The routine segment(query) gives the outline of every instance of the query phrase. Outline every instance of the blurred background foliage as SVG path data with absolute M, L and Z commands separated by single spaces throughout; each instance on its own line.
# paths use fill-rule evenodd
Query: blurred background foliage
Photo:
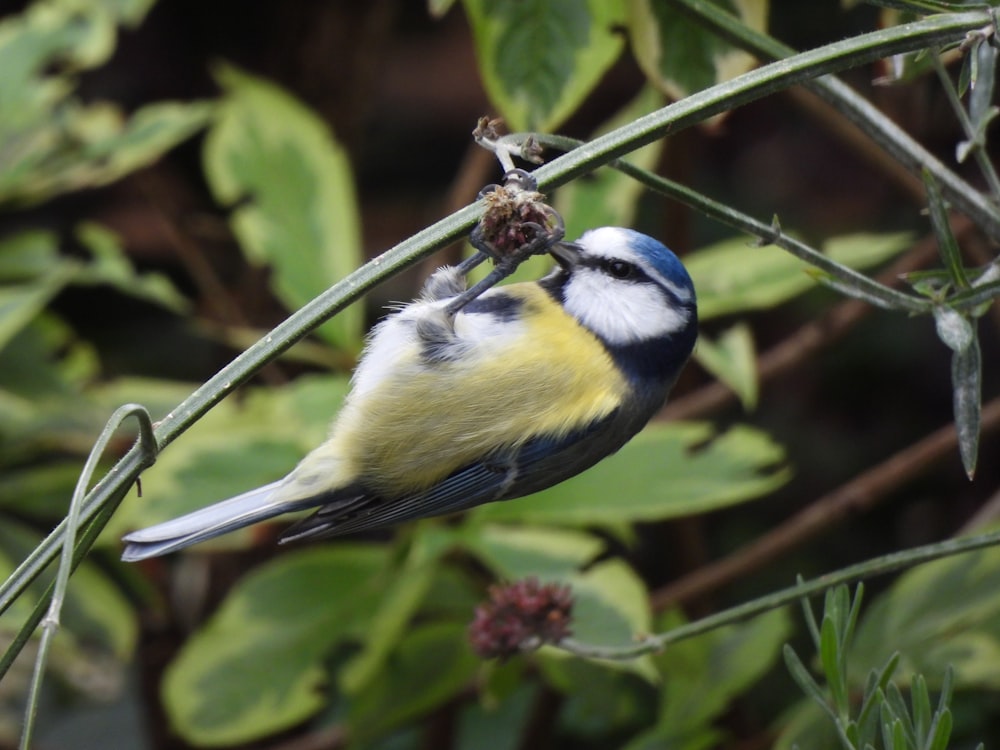
M 326 433 L 368 328 L 390 302 L 410 299 L 429 269 L 460 254 L 459 247 L 393 279 L 303 340 L 166 450 L 112 520 L 100 549 L 74 576 L 40 719 L 38 747 L 497 748 L 678 748 L 836 747 L 833 730 L 780 666 L 781 645 L 806 639 L 798 618 L 781 609 L 626 663 L 585 660 L 550 651 L 501 663 L 479 663 L 466 643 L 466 625 L 490 582 L 532 576 L 573 585 L 577 640 L 613 646 L 850 562 L 957 534 L 993 519 L 999 482 L 996 408 L 986 412 L 977 480 L 967 482 L 951 431 L 950 357 L 927 320 L 876 311 L 817 287 L 801 262 L 651 195 L 618 173 L 602 171 L 559 189 L 553 197 L 573 237 L 593 225 L 628 224 L 658 236 L 683 256 L 696 281 L 705 325 L 697 354 L 661 419 L 601 466 L 541 495 L 355 539 L 277 550 L 275 526 L 253 529 L 138 567 L 117 563 L 118 535 L 277 478 Z M 63 515 L 83 458 L 114 407 L 135 400 L 160 419 L 206 378 L 286 315 L 374 255 L 465 203 L 498 177 L 492 156 L 473 147 L 469 133 L 480 114 L 502 114 L 509 126 L 587 138 L 754 66 L 754 61 L 665 1 L 446 2 L 56 0 L 6 1 L 0 13 L 0 574 L 10 571 Z M 845 264 L 896 281 L 900 273 L 937 264 L 920 178 L 899 170 L 840 116 L 796 89 L 751 104 L 629 155 L 632 161 L 797 233 Z M 949 664 L 955 669 L 956 744 L 1000 735 L 1000 556 L 992 550 L 930 565 L 876 586 L 852 655 L 853 689 L 894 650 L 901 650 L 900 679 L 919 671 L 937 688 Z M 872 85 L 892 72 L 888 63 L 849 72 L 847 79 L 926 147 L 978 185 L 973 165 L 954 162 L 961 133 L 937 80 L 915 65 L 896 86 Z M 727 0 L 716 5 L 796 48 L 809 48 L 904 19 L 893 11 L 826 0 Z M 16 742 L 30 650 L 0 684 L 0 744 Z M 997 397 L 996 310 L 981 320 L 985 402 Z M 959 216 L 952 224 L 970 266 L 991 262 L 996 247 Z M 0 619 L 0 639 L 10 639 L 32 604 L 21 600 Z M 721 576 L 698 577 L 717 558 L 730 566 Z

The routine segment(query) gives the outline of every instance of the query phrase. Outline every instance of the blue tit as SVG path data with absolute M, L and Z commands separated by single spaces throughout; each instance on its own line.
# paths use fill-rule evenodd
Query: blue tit
M 128 534 L 123 559 L 132 561 L 160 555 L 287 512 L 316 508 L 316 512 L 288 528 L 281 541 L 346 534 L 528 495 L 580 473 L 625 444 L 660 409 L 693 348 L 697 334 L 696 296 L 690 277 L 678 258 L 660 242 L 630 229 L 606 227 L 586 232 L 576 243 L 562 242 L 551 248 L 557 267 L 543 280 L 493 287 L 453 314 L 445 308 L 467 286 L 459 268 L 442 267 L 429 278 L 419 298 L 375 326 L 352 380 L 352 388 L 324 443 L 307 455 L 286 478 L 170 521 Z

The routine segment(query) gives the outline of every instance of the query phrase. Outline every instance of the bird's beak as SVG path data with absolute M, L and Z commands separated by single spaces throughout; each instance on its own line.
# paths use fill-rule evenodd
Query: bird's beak
M 559 265 L 566 270 L 571 270 L 579 264 L 584 249 L 575 243 L 562 241 L 552 246 L 549 251 Z

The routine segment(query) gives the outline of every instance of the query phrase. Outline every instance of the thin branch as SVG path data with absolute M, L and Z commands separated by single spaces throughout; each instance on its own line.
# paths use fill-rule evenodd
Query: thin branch
M 878 557 L 811 579 L 691 622 L 664 633 L 645 636 L 631 644 L 619 646 L 598 646 L 570 641 L 569 646 L 575 651 L 585 651 L 589 658 L 617 660 L 630 660 L 646 654 L 661 651 L 671 644 L 732 624 L 824 592 L 842 583 L 851 583 L 913 567 L 931 561 L 1000 545 L 1000 530 L 981 535 L 946 540 Z M 995 412 L 1000 416 L 1000 401 Z
M 60 626 L 60 618 L 71 574 L 77 563 L 89 549 L 94 539 L 88 537 L 82 545 L 77 546 L 77 536 L 80 526 L 81 508 L 85 494 L 100 459 L 117 430 L 126 419 L 134 417 L 139 421 L 139 439 L 137 444 L 151 462 L 156 459 L 157 447 L 150 418 L 143 406 L 128 404 L 117 409 L 109 420 L 88 456 L 73 493 L 66 521 L 67 531 L 62 543 L 61 559 L 51 591 L 51 600 L 42 622 L 42 633 L 29 690 L 20 744 L 21 750 L 29 750 L 31 743 L 43 681 L 53 640 Z M 11 646 L 11 663 L 17 654 Z
M 663 609 L 713 591 L 763 566 L 814 537 L 829 531 L 832 525 L 851 515 L 871 509 L 896 488 L 918 475 L 956 447 L 958 440 L 955 426 L 951 424 L 934 432 L 853 479 L 815 502 L 765 535 L 724 557 L 691 573 L 656 591 L 651 598 L 654 608 Z M 1000 427 L 1000 397 L 986 405 L 982 412 L 982 432 L 986 434 Z
M 821 318 L 806 323 L 785 339 L 759 356 L 757 363 L 758 379 L 764 383 L 799 365 L 816 352 L 832 344 L 872 312 L 872 306 L 855 299 L 845 299 L 830 309 Z M 714 381 L 696 390 L 669 402 L 659 415 L 662 419 L 681 420 L 694 418 L 715 412 L 737 401 L 736 393 L 720 382 Z M 907 253 L 875 277 L 878 282 L 887 285 L 898 283 L 900 276 L 924 266 L 937 256 L 936 239 L 931 235 L 921 240 Z M 975 228 L 967 217 L 955 216 L 953 220 L 953 230 L 958 237 L 963 238 L 971 234 Z

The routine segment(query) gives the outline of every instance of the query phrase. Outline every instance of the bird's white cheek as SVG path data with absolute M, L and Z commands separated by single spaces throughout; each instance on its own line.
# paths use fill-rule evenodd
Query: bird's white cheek
M 603 275 L 593 274 L 578 274 L 565 289 L 565 308 L 584 325 L 610 344 L 623 345 L 669 336 L 682 330 L 689 324 L 689 314 L 686 310 L 670 306 L 664 294 L 653 285 L 617 282 Z

